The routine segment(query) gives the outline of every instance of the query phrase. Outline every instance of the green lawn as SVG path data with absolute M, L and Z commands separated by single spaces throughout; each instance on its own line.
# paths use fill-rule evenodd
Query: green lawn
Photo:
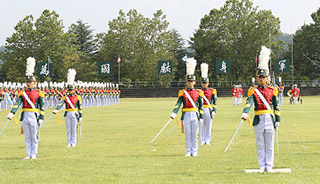
M 304 97 L 304 104 L 295 106 L 287 103 L 287 97 L 281 111 L 281 122 L 279 133 L 280 153 L 275 155 L 275 168 L 292 168 L 292 173 L 288 174 L 280 173 L 246 174 L 244 170 L 250 168 L 258 168 L 255 147 L 254 131 L 245 121 L 228 153 L 223 153 L 240 122 L 243 104 L 239 106 L 232 106 L 232 98 L 218 98 L 218 111 L 213 123 L 213 140 L 211 146 L 200 146 L 198 157 L 184 157 L 185 152 L 184 137 L 180 128 L 176 128 L 170 136 L 166 136 L 173 127 L 175 122 L 171 122 L 161 135 L 151 145 L 150 142 L 168 120 L 177 99 L 172 98 L 154 99 L 121 99 L 121 105 L 83 109 L 82 137 L 75 148 L 66 148 L 66 130 L 63 117 L 61 116 L 62 123 L 57 125 L 57 116 L 53 117 L 41 130 L 41 142 L 39 148 L 39 155 L 37 160 L 22 160 L 26 155 L 24 140 L 24 136 L 19 134 L 20 126 L 11 121 L 0 137 L 0 183 L 154 183 L 291 183 L 320 183 L 320 129 L 319 110 L 320 96 L 315 97 Z M 0 111 L 0 129 L 5 124 L 8 111 Z M 46 118 L 50 116 L 52 109 L 46 111 Z

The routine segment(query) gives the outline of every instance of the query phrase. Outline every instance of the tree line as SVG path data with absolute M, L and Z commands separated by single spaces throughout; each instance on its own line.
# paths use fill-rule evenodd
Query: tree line
M 255 59 L 259 54 L 261 46 L 265 45 L 272 49 L 272 63 L 277 58 L 291 58 L 291 44 L 287 45 L 280 36 L 289 37 L 280 32 L 280 19 L 274 16 L 270 10 L 259 10 L 251 0 L 229 0 L 219 9 L 213 9 L 201 19 L 200 24 L 189 41 L 183 39 L 177 30 L 168 28 L 169 24 L 162 10 L 156 11 L 151 18 L 144 16 L 134 9 L 125 12 L 120 10 L 118 16 L 108 22 L 108 32 L 100 33 L 94 35 L 90 25 L 80 20 L 68 27 L 67 31 L 64 31 L 63 21 L 57 12 L 45 9 L 37 20 L 32 15 L 28 15 L 17 23 L 14 28 L 15 32 L 6 39 L 5 50 L 1 51 L 0 58 L 3 62 L 0 69 L 0 81 L 24 81 L 26 58 L 31 56 L 36 58 L 37 62 L 46 62 L 49 57 L 53 65 L 53 76 L 39 79 L 41 80 L 64 81 L 69 67 L 78 70 L 76 79 L 84 81 L 117 81 L 117 58 L 121 56 L 121 82 L 158 81 L 156 63 L 160 60 L 173 60 L 173 81 L 184 80 L 185 70 L 185 63 L 180 59 L 186 55 L 197 58 L 198 64 L 196 73 L 200 78 L 200 63 L 204 62 L 210 65 L 209 74 L 210 79 L 218 81 L 231 80 L 239 81 L 251 79 L 255 74 Z M 294 75 L 296 80 L 301 79 L 309 80 L 320 78 L 319 58 L 320 52 L 320 7 L 317 12 L 312 13 L 311 16 L 314 22 L 308 25 L 303 25 L 293 36 L 293 47 Z M 114 61 L 114 77 L 99 77 L 97 65 L 98 61 Z M 231 75 L 216 75 L 214 62 L 219 59 L 228 59 L 232 61 Z M 279 74 L 285 80 L 291 79 L 291 74 Z M 168 81 L 172 80 L 170 76 L 161 76 L 159 80 Z M 270 65 L 274 70 L 274 63 Z

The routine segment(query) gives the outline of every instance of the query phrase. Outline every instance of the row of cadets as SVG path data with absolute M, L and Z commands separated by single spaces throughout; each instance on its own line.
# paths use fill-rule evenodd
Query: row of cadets
M 26 73 L 26 83 L 27 89 L 19 92 L 18 96 L 17 101 L 13 106 L 10 113 L 8 114 L 7 119 L 11 120 L 13 118 L 19 107 L 22 103 L 22 111 L 20 121 L 22 121 L 22 129 L 24 133 L 25 137 L 25 141 L 27 156 L 25 159 L 36 159 L 38 155 L 38 138 L 37 134 L 39 125 L 43 122 L 44 116 L 44 93 L 36 89 L 36 81 L 35 76 L 33 76 L 35 64 L 35 59 L 31 57 L 27 58 Z
M 253 123 L 256 142 L 257 157 L 259 165 L 259 172 L 262 173 L 266 171 L 269 172 L 273 172 L 272 168 L 274 164 L 274 133 L 278 128 L 280 124 L 280 111 L 277 97 L 278 93 L 277 89 L 267 84 L 269 72 L 268 66 L 271 50 L 263 46 L 262 46 L 259 58 L 259 66 L 256 75 L 256 79 L 259 85 L 251 88 L 248 92 L 248 97 L 245 105 L 243 111 L 241 118 L 245 120 L 249 118 L 248 114 L 253 102 L 254 104 L 254 115 Z
M 75 79 L 76 72 L 73 68 L 68 70 L 68 74 L 67 89 L 68 89 L 67 93 L 62 96 L 60 102 L 56 108 L 53 112 L 53 114 L 56 114 L 64 105 L 65 103 L 65 111 L 64 115 L 67 132 L 67 143 L 68 143 L 67 147 L 75 147 L 77 143 L 77 133 L 78 125 L 81 123 L 82 119 L 82 110 L 81 103 L 82 101 L 80 96 L 76 93 L 74 81 Z
M 14 83 L 8 82 L 3 82 L 5 83 L 0 83 L 0 112 L 1 110 L 2 109 L 7 110 L 5 109 L 10 109 L 12 106 L 16 101 L 19 93 L 26 85 L 24 84 L 13 82 Z
M 205 145 L 209 145 L 211 144 L 212 136 L 212 120 L 214 119 L 216 111 L 217 111 L 217 93 L 216 89 L 210 88 L 209 89 L 210 82 L 208 76 L 208 64 L 202 62 L 201 67 L 201 73 L 202 81 L 201 86 L 202 84 L 202 90 L 204 94 L 203 99 L 203 106 L 204 120 L 202 125 L 200 128 L 200 144 L 202 145 L 207 144 Z
M 74 83 L 77 88 L 76 92 L 81 95 L 84 100 L 84 107 L 104 106 L 111 105 L 115 105 L 120 103 L 120 92 L 118 84 L 111 83 L 89 82 L 90 83 L 84 82 L 79 81 Z M 37 83 L 36 88 L 39 90 L 44 92 L 45 96 L 44 98 L 45 108 L 55 108 L 60 102 L 62 97 L 66 94 L 67 84 L 64 82 L 50 82 L 49 85 L 46 81 L 42 83 Z M 9 82 L 0 83 L 0 109 L 10 109 L 15 102 L 19 92 L 20 91 L 26 88 L 26 84 L 14 83 Z
M 186 82 L 187 88 L 179 91 L 178 93 L 178 97 L 177 101 L 170 118 L 174 119 L 176 116 L 182 104 L 183 105 L 182 110 L 182 114 L 181 118 L 184 129 L 185 137 L 186 154 L 185 155 L 186 157 L 193 156 L 198 156 L 198 135 L 199 125 L 201 126 L 203 122 L 203 100 L 202 102 L 203 95 L 203 91 L 195 89 L 194 87 L 196 83 L 196 79 L 194 75 L 195 69 L 197 62 L 194 58 L 188 58 L 186 62 Z
M 86 82 L 78 81 L 77 84 L 77 93 L 81 95 L 83 100 L 83 107 L 106 106 L 111 105 L 115 105 L 120 103 L 120 94 L 119 85 L 114 83 Z

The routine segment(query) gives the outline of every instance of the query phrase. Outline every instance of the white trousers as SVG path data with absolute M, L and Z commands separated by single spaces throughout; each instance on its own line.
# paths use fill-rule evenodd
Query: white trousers
M 65 117 L 65 120 L 67 132 L 67 140 L 68 144 L 74 144 L 74 146 L 77 142 L 77 129 L 78 121 L 76 117 L 76 111 L 68 111 Z
M 256 139 L 257 152 L 257 156 L 260 168 L 261 167 L 273 167 L 274 157 L 274 128 L 272 118 L 270 114 L 262 114 L 264 115 L 259 115 L 260 121 L 258 125 L 254 126 L 255 137 Z
M 209 108 L 203 108 L 204 115 L 204 119 L 203 123 L 200 128 L 200 141 L 203 142 L 210 142 L 212 138 L 212 120 Z
M 293 97 L 293 104 L 297 105 L 298 103 L 298 97 Z
M 236 97 L 232 97 L 233 101 L 233 105 L 238 105 L 238 98 Z
M 278 94 L 279 106 L 282 106 L 283 102 L 283 94 L 281 93 Z
M 188 153 L 192 153 L 190 154 L 197 153 L 198 151 L 198 128 L 199 126 L 198 113 L 195 111 L 191 112 L 185 112 L 184 115 L 183 122 L 185 137 L 185 144 L 187 152 Z
M 23 115 L 22 126 L 25 137 L 25 142 L 27 155 L 31 157 L 32 156 L 37 156 L 38 154 L 38 135 L 37 137 L 38 127 L 36 113 L 34 112 L 24 112 Z

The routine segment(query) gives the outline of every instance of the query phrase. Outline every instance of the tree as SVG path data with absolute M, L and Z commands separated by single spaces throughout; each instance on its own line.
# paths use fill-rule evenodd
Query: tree
M 82 20 L 79 20 L 75 23 L 77 24 L 72 24 L 69 28 L 69 32 L 74 34 L 75 36 L 76 34 L 76 42 L 74 42 L 74 44 L 79 46 L 78 50 L 87 54 L 92 54 L 96 51 L 96 47 L 94 42 L 94 38 L 93 31 L 88 24 L 83 22 Z
M 308 79 L 310 80 L 320 78 L 320 7 L 316 12 L 312 13 L 311 16 L 314 22 L 308 25 L 304 25 L 298 30 L 296 32 L 294 36 L 294 63 L 295 79 Z
M 95 54 L 97 51 L 96 41 L 93 34 L 93 31 L 88 24 L 83 22 L 82 20 L 78 20 L 76 23 L 71 25 L 68 32 L 73 34 L 76 35 L 76 41 L 73 43 L 78 46 L 78 56 L 74 55 L 74 56 L 69 58 L 72 62 L 72 67 L 77 69 L 77 79 L 80 79 L 86 81 L 96 81 L 97 79 L 97 63 L 95 60 Z
M 160 9 L 155 13 L 154 13 L 152 18 L 147 18 L 137 12 L 137 10 L 131 10 L 126 14 L 120 9 L 118 17 L 109 22 L 109 30 L 107 34 L 101 34 L 97 36 L 100 38 L 99 51 L 97 55 L 97 60 L 101 60 L 116 61 L 119 56 L 121 57 L 121 81 L 149 81 L 157 79 L 157 73 L 156 66 L 158 60 L 173 60 L 174 58 L 173 52 L 175 45 L 172 33 L 168 29 L 169 24 L 165 19 L 166 17 Z
M 12 35 L 6 39 L 6 51 L 2 52 L 1 56 L 4 62 L 3 70 L 6 74 L 6 79 L 14 81 L 25 81 L 25 72 L 26 58 L 31 57 L 35 57 L 38 62 L 46 62 L 49 56 L 53 64 L 53 75 L 52 80 L 57 81 L 66 80 L 67 68 L 66 66 L 70 65 L 69 61 L 65 57 L 76 53 L 76 46 L 73 44 L 75 40 L 75 35 L 70 33 L 64 33 L 63 28 L 62 20 L 59 20 L 59 15 L 54 11 L 44 10 L 39 18 L 35 22 L 32 15 L 27 16 L 14 27 L 15 31 Z
M 176 63 L 174 74 L 174 81 L 184 80 L 185 76 L 186 67 L 186 63 L 181 59 L 186 55 L 185 41 L 178 32 L 177 30 L 173 29 L 172 31 L 171 29 L 173 36 L 174 34 L 174 42 L 176 45 L 176 46 L 173 52 L 174 52 L 174 56 L 177 64 Z
M 248 80 L 253 76 L 255 76 L 255 59 L 259 54 L 261 46 L 265 45 L 272 48 L 273 54 L 272 52 L 273 57 L 278 56 L 277 52 L 281 50 L 277 42 L 271 41 L 280 34 L 280 20 L 272 15 L 271 10 L 262 10 L 258 11 L 258 7 L 253 7 L 252 1 L 248 0 L 227 0 L 224 6 L 219 9 L 221 10 L 212 9 L 209 14 L 204 16 L 201 20 L 199 28 L 194 34 L 191 40 L 196 53 L 196 58 L 200 63 L 203 62 L 208 63 L 210 68 L 209 76 L 217 80 Z M 219 59 L 228 59 L 232 61 L 231 75 L 215 75 L 215 62 Z

